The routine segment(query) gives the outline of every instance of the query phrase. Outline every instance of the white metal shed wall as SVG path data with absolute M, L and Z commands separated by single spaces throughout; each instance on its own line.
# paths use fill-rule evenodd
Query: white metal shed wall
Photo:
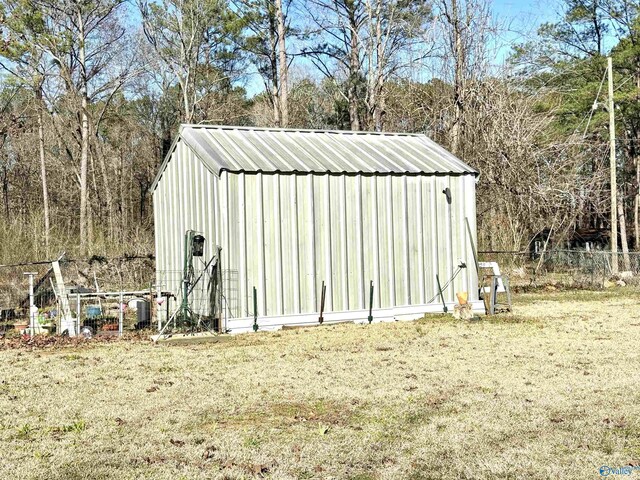
M 179 294 L 183 270 L 184 235 L 187 230 L 194 230 L 202 233 L 206 239 L 205 256 L 210 257 L 215 251 L 215 246 L 222 243 L 218 236 L 220 215 L 218 198 L 219 194 L 219 178 L 208 170 L 203 163 L 184 142 L 178 141 L 162 176 L 159 180 L 153 196 L 155 231 L 156 269 L 157 284 L 161 290 Z M 202 265 L 195 263 L 196 269 Z
M 374 309 L 438 302 L 435 275 L 439 274 L 442 285 L 452 277 L 460 260 L 468 265 L 446 291 L 446 300 L 453 303 L 455 291 L 469 291 L 471 299 L 477 298 L 477 284 L 471 248 L 464 219 L 469 218 L 471 229 L 475 233 L 475 179 L 473 175 L 446 176 L 291 174 L 233 173 L 223 172 L 220 181 L 221 240 L 225 269 L 237 272 L 238 306 L 232 316 L 253 316 L 252 286 L 258 289 L 258 316 L 275 316 L 318 312 L 322 281 L 327 285 L 326 312 L 368 309 L 369 281 L 374 281 Z M 448 204 L 442 191 L 447 187 L 451 189 L 452 203 Z

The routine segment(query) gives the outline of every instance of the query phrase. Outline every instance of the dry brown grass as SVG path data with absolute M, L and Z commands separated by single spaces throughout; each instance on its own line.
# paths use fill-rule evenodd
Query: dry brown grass
M 517 315 L 464 324 L 441 316 L 410 323 L 329 326 L 267 334 L 248 334 L 224 344 L 188 346 L 155 346 L 144 343 L 119 343 L 38 351 L 10 350 L 0 352 L 0 438 L 2 442 L 1 479 L 42 479 L 317 478 L 358 479 L 598 478 L 601 464 L 615 467 L 637 462 L 640 457 L 640 380 L 639 365 L 640 321 L 636 290 L 625 290 L 619 294 L 578 292 L 571 303 L 572 292 L 519 296 Z

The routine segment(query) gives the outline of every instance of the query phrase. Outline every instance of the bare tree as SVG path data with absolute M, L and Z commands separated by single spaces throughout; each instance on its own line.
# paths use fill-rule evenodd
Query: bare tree
M 223 0 L 162 0 L 157 2 L 144 0 L 140 0 L 138 4 L 143 20 L 144 33 L 155 53 L 162 63 L 175 77 L 179 85 L 183 104 L 183 120 L 188 123 L 195 122 L 201 104 L 213 90 L 229 83 L 230 70 L 229 59 L 233 57 L 228 50 L 230 43 L 228 38 L 230 26 L 226 23 L 233 15 Z
M 495 242 L 491 247 L 519 249 L 526 246 L 532 235 L 548 227 L 553 223 L 555 240 L 561 239 L 566 232 L 572 229 L 584 210 L 598 201 L 607 171 L 602 162 L 596 170 L 585 169 L 593 157 L 603 158 L 607 151 L 600 144 L 589 148 L 578 142 L 578 135 L 554 141 L 547 136 L 559 105 L 552 103 L 547 109 L 539 109 L 538 98 L 553 98 L 552 92 L 547 89 L 528 90 L 502 80 L 490 79 L 473 85 L 478 94 L 470 97 L 465 119 L 467 127 L 463 141 L 473 143 L 474 158 L 473 162 L 482 173 L 482 180 L 478 186 L 479 204 L 479 217 L 486 243 Z M 510 238 L 501 237 L 501 232 L 510 232 Z
M 347 102 L 350 126 L 351 130 L 361 130 L 361 124 L 360 113 L 362 101 L 362 96 L 361 92 L 365 84 L 362 68 L 363 62 L 361 35 L 367 16 L 364 0 L 311 0 L 308 4 L 308 13 L 314 25 L 313 35 L 320 41 L 312 46 L 303 49 L 303 53 L 312 60 L 318 69 L 328 78 L 336 80 L 340 71 L 346 76 L 344 96 Z
M 288 95 L 289 87 L 289 67 L 290 57 L 287 51 L 287 39 L 290 33 L 289 17 L 288 12 L 291 0 L 233 0 L 234 10 L 243 26 L 243 35 L 235 37 L 236 41 L 247 54 L 260 75 L 264 84 L 264 88 L 272 109 L 272 120 L 266 123 L 284 127 L 288 125 L 289 109 Z
M 41 180 L 43 199 L 44 230 L 45 250 L 45 254 L 49 259 L 50 253 L 50 222 L 49 199 L 47 180 L 47 165 L 45 151 L 44 115 L 45 108 L 43 103 L 42 84 L 41 82 L 36 89 L 38 136 L 38 147 L 40 161 L 41 175 Z
M 367 122 L 370 128 L 377 131 L 384 131 L 385 101 L 385 83 L 406 67 L 408 62 L 406 54 L 415 47 L 421 50 L 420 59 L 428 58 L 432 53 L 433 49 L 423 42 L 425 32 L 430 28 L 431 18 L 431 6 L 420 0 L 411 2 L 399 1 L 365 0 L 366 18 L 366 27 L 363 35 L 366 46 L 365 62 L 367 67 L 366 78 L 367 89 L 365 101 L 367 109 Z M 415 57 L 410 61 L 416 61 Z
M 125 29 L 120 25 L 118 16 L 120 8 L 124 5 L 124 0 L 101 0 L 91 3 L 78 2 L 71 0 L 58 1 L 46 0 L 33 0 L 44 20 L 40 27 L 46 30 L 37 37 L 40 46 L 54 62 L 67 94 L 76 101 L 75 108 L 78 121 L 80 158 L 78 180 L 80 191 L 80 251 L 86 253 L 90 247 L 88 179 L 91 123 L 90 104 L 99 100 L 103 103 L 102 112 L 106 109 L 114 95 L 123 85 L 130 65 L 118 65 L 117 60 L 124 50 Z M 99 114 L 94 120 L 94 128 L 98 127 L 103 114 Z
M 317 42 L 303 51 L 316 65 L 324 75 L 338 83 L 341 73 L 344 78 L 344 97 L 347 101 L 350 124 L 352 130 L 367 129 L 384 130 L 385 98 L 385 83 L 409 64 L 408 50 L 419 44 L 422 51 L 420 58 L 428 56 L 433 47 L 422 42 L 425 30 L 431 22 L 431 9 L 427 2 L 420 0 L 405 1 L 361 0 L 313 0 L 309 5 L 309 14 L 316 29 L 312 33 Z
M 461 154 L 461 140 L 464 136 L 465 122 L 465 111 L 469 93 L 469 86 L 474 80 L 482 78 L 488 71 L 486 64 L 490 38 L 495 31 L 495 27 L 492 22 L 489 4 L 486 0 L 437 0 L 436 7 L 441 19 L 440 26 L 443 30 L 441 52 L 444 74 L 446 79 L 451 79 L 453 90 L 452 102 L 453 114 L 450 124 L 450 147 L 453 153 Z
M 49 196 L 47 182 L 47 164 L 46 157 L 44 123 L 43 118 L 46 107 L 44 101 L 44 84 L 49 73 L 46 63 L 45 52 L 38 45 L 35 32 L 29 26 L 29 20 L 34 18 L 35 12 L 32 6 L 24 6 L 19 3 L 9 2 L 5 3 L 4 17 L 2 21 L 9 32 L 0 49 L 0 55 L 8 61 L 0 61 L 0 67 L 32 91 L 34 97 L 38 131 L 38 147 L 43 206 L 45 254 L 49 258 L 50 232 Z

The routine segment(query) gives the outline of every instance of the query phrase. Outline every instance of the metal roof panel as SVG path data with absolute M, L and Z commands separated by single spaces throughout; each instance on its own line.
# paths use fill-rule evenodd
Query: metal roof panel
M 283 129 L 208 125 L 181 125 L 179 136 L 200 158 L 210 171 L 218 175 L 223 171 L 238 172 L 360 173 L 368 174 L 477 174 L 479 173 L 423 134 L 361 132 L 326 130 Z M 170 158 L 168 154 L 151 188 L 154 189 Z

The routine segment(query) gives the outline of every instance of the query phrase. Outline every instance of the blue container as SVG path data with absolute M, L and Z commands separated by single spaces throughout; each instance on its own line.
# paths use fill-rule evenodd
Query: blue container
M 86 318 L 91 319 L 95 318 L 100 317 L 102 313 L 101 311 L 101 307 L 96 305 L 97 306 L 87 306 L 86 309 Z

